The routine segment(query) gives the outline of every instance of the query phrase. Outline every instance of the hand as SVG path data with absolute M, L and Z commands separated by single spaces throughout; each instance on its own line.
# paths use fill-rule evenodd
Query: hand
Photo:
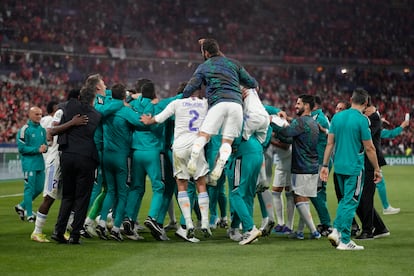
M 326 182 L 328 181 L 329 171 L 328 167 L 322 167 L 320 171 L 320 178 L 322 181 Z
M 382 179 L 383 175 L 382 177 L 382 173 L 381 170 L 375 170 L 374 173 L 374 182 L 375 184 L 379 183 Z
M 72 121 L 71 119 L 72 125 L 76 126 L 85 125 L 88 123 L 88 116 L 86 115 L 82 115 L 78 114 L 74 116 L 73 115 Z
M 42 153 L 48 152 L 47 151 L 47 145 L 43 144 L 39 147 L 39 152 Z
M 288 120 L 288 117 L 285 111 L 281 111 L 277 113 L 278 116 L 285 119 L 286 120 Z
M 144 115 L 141 115 L 140 121 L 146 125 L 152 124 L 153 118 L 151 115 L 147 115 L 143 114 Z

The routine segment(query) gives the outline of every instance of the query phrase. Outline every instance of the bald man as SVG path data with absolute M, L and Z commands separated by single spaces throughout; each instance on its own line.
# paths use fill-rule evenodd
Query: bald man
M 47 152 L 47 147 L 46 130 L 39 124 L 42 117 L 42 110 L 38 107 L 34 106 L 29 109 L 29 120 L 18 132 L 16 138 L 24 176 L 24 188 L 23 201 L 15 206 L 15 210 L 19 216 L 21 220 L 25 221 L 25 216 L 27 216 L 27 221 L 33 223 L 35 218 L 32 212 L 32 202 L 43 190 L 45 178 L 45 166 L 42 153 Z

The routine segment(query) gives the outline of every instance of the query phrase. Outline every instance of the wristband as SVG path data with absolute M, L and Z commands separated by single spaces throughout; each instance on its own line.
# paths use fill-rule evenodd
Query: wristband
M 323 164 L 322 167 L 324 167 L 328 168 L 329 167 L 328 164 Z

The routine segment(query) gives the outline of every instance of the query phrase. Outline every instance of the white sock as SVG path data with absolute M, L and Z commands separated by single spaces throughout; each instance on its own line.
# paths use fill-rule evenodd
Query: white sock
M 35 226 L 34 233 L 38 234 L 41 233 L 46 221 L 47 217 L 47 215 L 43 214 L 38 211 L 37 214 L 35 222 Z
M 190 201 L 188 195 L 186 191 L 179 191 L 177 197 L 180 208 L 185 220 L 187 229 L 194 228 L 194 227 L 191 216 L 191 206 Z
M 119 233 L 120 232 L 120 228 L 115 226 L 113 226 L 111 230 L 111 231 L 115 231 L 113 232 Z
M 219 153 L 219 159 L 226 161 L 227 161 L 231 154 L 232 150 L 232 148 L 230 144 L 228 143 L 224 143 L 220 146 Z
M 310 211 L 309 202 L 297 202 L 296 204 L 296 208 L 297 208 L 302 220 L 304 221 L 309 228 L 311 232 L 312 233 L 316 231 L 316 228 L 313 222 L 312 216 Z
M 270 191 L 271 190 L 264 190 L 266 191 L 262 192 L 262 198 L 266 208 L 268 214 L 269 220 L 274 222 L 275 221 L 274 208 L 272 199 L 272 195 Z
M 207 192 L 203 192 L 198 194 L 198 202 L 200 210 L 201 216 L 201 227 L 204 228 L 208 228 L 209 224 L 209 215 L 208 217 L 209 211 L 209 199 L 208 194 Z
M 293 195 L 294 194 L 290 191 L 291 192 L 285 192 L 286 200 L 286 208 L 287 218 L 287 222 L 286 226 L 290 228 L 291 229 L 293 229 L 294 216 L 295 212 L 295 205 Z
M 281 192 L 273 191 L 272 193 L 274 206 L 275 206 L 277 222 L 279 225 L 283 225 L 285 224 L 284 219 L 284 204 L 283 199 L 281 196 Z

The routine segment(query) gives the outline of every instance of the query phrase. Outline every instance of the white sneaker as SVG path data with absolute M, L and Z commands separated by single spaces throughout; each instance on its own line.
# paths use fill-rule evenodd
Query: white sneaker
M 395 208 L 390 205 L 388 208 L 384 209 L 383 210 L 383 214 L 385 215 L 389 215 L 396 214 L 400 212 L 400 208 Z
M 252 230 L 249 231 L 244 233 L 243 235 L 243 239 L 239 242 L 240 245 L 244 245 L 252 243 L 255 240 L 262 235 L 261 231 L 259 230 L 254 226 L 253 226 Z
M 331 242 L 332 246 L 337 247 L 340 243 L 340 235 L 337 229 L 335 227 L 330 234 L 328 236 L 328 240 Z
M 225 165 L 227 161 L 219 158 L 217 161 L 215 166 L 213 170 L 210 174 L 210 177 L 212 181 L 217 181 L 221 176 Z
M 175 235 L 181 238 L 186 241 L 194 243 L 198 243 L 200 240 L 194 237 L 190 238 L 187 238 L 187 231 L 180 226 L 175 233 Z
M 84 226 L 85 231 L 91 236 L 93 236 L 98 237 L 98 233 L 97 235 L 95 228 L 96 230 L 96 224 L 92 222 L 93 223 L 85 223 Z
M 230 228 L 228 231 L 228 237 L 232 240 L 238 242 L 239 242 L 243 239 L 243 235 L 241 234 L 239 229 L 237 228 Z
M 341 242 L 339 244 L 336 248 L 336 249 L 341 250 L 364 250 L 364 247 L 362 246 L 357 245 L 354 241 L 350 240 L 350 242 L 346 244 L 345 244 Z

